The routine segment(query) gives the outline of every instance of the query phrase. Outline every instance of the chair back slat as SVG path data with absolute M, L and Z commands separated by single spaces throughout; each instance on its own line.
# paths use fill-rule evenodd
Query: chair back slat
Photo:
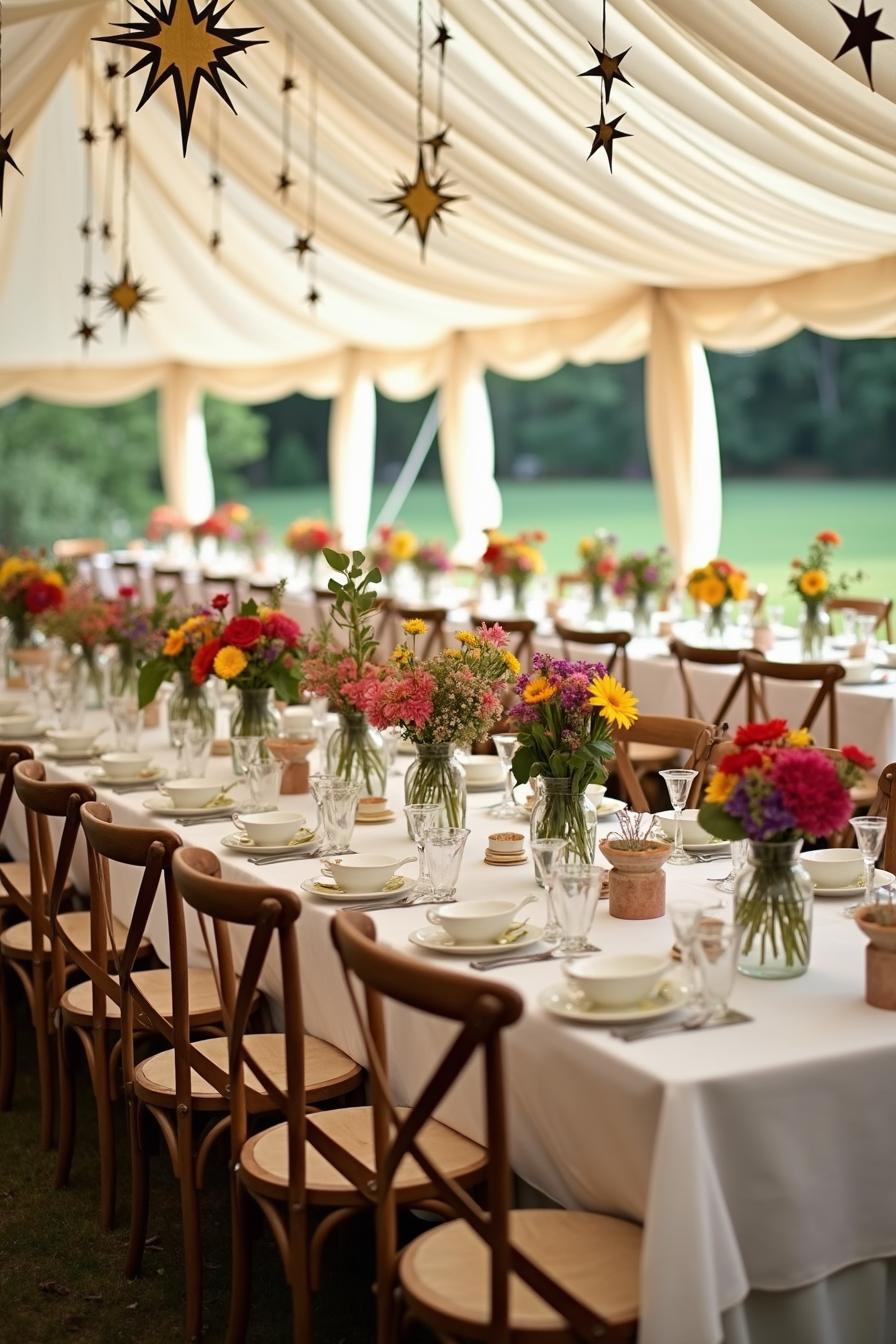
M 746 676 L 748 697 L 748 715 L 751 720 L 757 718 L 757 708 L 765 719 L 771 718 L 768 705 L 766 682 L 773 681 L 817 687 L 803 715 L 799 726 L 811 729 L 826 703 L 828 708 L 828 745 L 834 749 L 839 745 L 836 685 L 845 675 L 845 670 L 840 663 L 822 662 L 796 664 L 769 661 L 760 654 L 745 650 L 741 657 Z
M 631 805 L 638 811 L 650 811 L 644 790 L 632 764 L 629 752 L 630 745 L 636 743 L 658 748 L 673 748 L 687 754 L 683 767 L 698 771 L 689 794 L 689 806 L 700 796 L 706 771 L 715 746 L 723 735 L 723 730 L 717 729 L 712 723 L 696 719 L 642 715 L 629 730 L 617 732 L 615 737 L 616 755 L 615 766 L 622 789 Z
M 893 638 L 892 619 L 893 603 L 892 599 L 854 598 L 846 596 L 827 599 L 826 606 L 829 611 L 841 611 L 847 609 L 851 609 L 863 615 L 876 617 L 875 632 L 884 626 L 887 641 L 892 642 Z
M 611 650 L 609 656 L 601 658 L 609 674 L 619 677 L 625 685 L 629 685 L 630 677 L 628 655 L 628 647 L 632 638 L 631 632 L 626 630 L 595 630 L 576 628 L 555 619 L 555 631 L 561 641 L 564 658 L 570 659 L 574 656 L 571 646 L 577 645 Z M 615 670 L 619 662 L 619 673 Z
M 869 811 L 870 815 L 886 817 L 887 822 L 883 850 L 880 861 L 881 866 L 887 871 L 894 872 L 896 863 L 896 763 L 890 763 L 879 774 L 876 796 Z
M 499 620 L 501 626 L 507 635 L 515 637 L 516 642 L 512 644 L 511 650 L 520 663 L 523 671 L 529 670 L 533 652 L 533 639 L 537 626 L 537 621 L 527 618 L 503 618 Z M 472 617 L 472 626 L 476 628 L 490 623 L 487 618 L 477 614 Z
M 670 650 L 677 663 L 685 700 L 685 712 L 688 717 L 702 719 L 718 724 L 727 721 L 731 709 L 746 682 L 746 675 L 740 650 L 692 646 L 674 638 L 670 643 Z M 714 714 L 708 717 L 699 706 L 688 668 L 688 664 L 711 667 L 736 668 L 736 673 Z
M 24 743 L 0 742 L 0 838 L 2 835 L 14 789 L 13 776 L 13 768 L 19 761 L 34 760 L 33 748 Z

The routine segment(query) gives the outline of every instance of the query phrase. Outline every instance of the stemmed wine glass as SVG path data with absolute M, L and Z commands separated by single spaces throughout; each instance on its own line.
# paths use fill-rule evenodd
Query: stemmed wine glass
M 519 740 L 516 734 L 495 734 L 492 738 L 505 773 L 504 786 L 504 796 L 501 801 L 487 810 L 487 815 L 507 819 L 519 819 L 528 817 L 528 813 L 515 803 L 513 796 L 514 780 L 513 782 L 512 759 L 519 745 Z
M 432 895 L 433 888 L 426 864 L 425 841 L 428 834 L 439 826 L 442 808 L 439 803 L 405 805 L 404 810 L 411 836 L 417 848 L 419 865 L 417 891 L 421 895 Z
M 732 868 L 723 878 L 708 878 L 709 882 L 715 885 L 717 891 L 726 894 L 733 894 L 735 887 L 735 880 L 746 862 L 749 846 L 749 840 L 732 840 L 730 846 Z
M 692 783 L 697 777 L 698 771 L 691 769 L 667 769 L 659 772 L 666 784 L 670 800 L 675 813 L 674 832 L 674 845 L 672 854 L 666 862 L 670 865 L 691 865 L 697 861 L 686 852 L 683 846 L 681 826 L 682 812 L 686 804 Z
M 883 845 L 887 823 L 886 818 L 882 817 L 863 816 L 851 819 L 851 823 L 864 864 L 865 888 L 863 899 L 851 903 L 844 910 L 844 914 L 851 917 L 865 904 L 874 903 L 875 866 Z

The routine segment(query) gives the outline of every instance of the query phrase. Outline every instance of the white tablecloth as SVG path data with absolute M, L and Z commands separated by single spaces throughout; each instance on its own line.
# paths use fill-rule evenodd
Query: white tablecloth
M 528 1011 L 507 1039 L 513 1166 L 522 1178 L 560 1204 L 621 1214 L 645 1223 L 641 1344 L 717 1344 L 723 1333 L 723 1315 L 753 1289 L 786 1290 L 815 1282 L 848 1265 L 896 1255 L 896 1208 L 891 1177 L 896 1090 L 895 1019 L 863 1002 L 864 940 L 841 913 L 842 901 L 817 901 L 811 969 L 802 979 L 774 984 L 738 979 L 732 1002 L 755 1018 L 748 1026 L 625 1044 L 602 1030 L 559 1023 L 537 1007 L 538 991 L 561 977 L 554 962 L 507 969 L 502 976 L 524 994 Z M 299 931 L 307 1029 L 358 1055 L 359 1044 L 329 940 L 330 903 L 307 898 Z M 486 836 L 496 825 L 482 810 L 494 797 L 472 794 L 467 813 L 471 830 L 461 882 L 464 897 L 527 894 L 534 886 L 530 867 L 495 869 L 482 863 Z M 439 1025 L 403 1010 L 392 1014 L 392 1066 L 400 1100 L 423 1079 L 445 1037 Z M 220 848 L 220 839 L 232 827 L 225 820 L 183 830 L 185 843 L 219 851 L 225 873 L 262 883 L 293 885 L 319 871 L 313 860 L 258 868 Z M 606 950 L 668 950 L 673 938 L 666 918 L 641 924 L 612 920 L 603 904 L 591 937 Z M 479 1091 L 467 1077 L 445 1103 L 442 1118 L 473 1137 L 482 1138 Z M 427 956 L 407 943 L 408 932 L 423 924 L 423 911 L 393 910 L 375 916 L 380 939 L 412 956 Z M 358 850 L 412 852 L 400 823 L 355 829 Z M 668 871 L 670 898 L 711 894 L 706 878 L 725 869 L 717 864 Z M 140 796 L 100 792 L 119 822 L 147 823 Z M 136 893 L 137 875 L 118 871 L 114 885 L 115 914 L 126 922 Z M 3 839 L 18 858 L 24 856 L 23 817 L 15 802 Z M 789 1344 L 795 1335 L 737 1333 L 743 1320 L 728 1338 Z M 165 955 L 164 918 L 159 901 L 149 929 L 159 951 Z M 830 1335 L 839 1344 L 892 1339 L 886 1333 Z M 201 937 L 191 921 L 190 954 L 199 965 L 205 960 Z M 269 966 L 263 988 L 278 1002 L 277 967 Z M 72 777 L 78 772 L 47 762 L 51 777 Z M 399 808 L 401 781 L 393 777 L 388 792 Z M 225 776 L 229 763 L 215 760 L 213 772 Z M 84 881 L 82 857 L 75 876 Z M 816 1344 L 821 1334 L 799 1337 Z

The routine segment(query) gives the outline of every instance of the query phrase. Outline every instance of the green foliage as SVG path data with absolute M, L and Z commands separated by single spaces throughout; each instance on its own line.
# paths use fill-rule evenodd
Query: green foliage
M 353 659 L 360 675 L 366 664 L 374 658 L 378 649 L 378 642 L 368 618 L 378 602 L 378 595 L 374 587 L 382 578 L 380 570 L 374 566 L 365 571 L 366 560 L 363 552 L 355 551 L 350 556 L 326 547 L 323 553 L 332 570 L 345 576 L 343 580 L 331 578 L 327 586 L 333 594 L 332 617 L 334 624 L 345 632 L 348 652 Z
M 745 832 L 741 822 L 726 812 L 722 804 L 704 802 L 698 811 L 698 824 L 709 834 L 721 840 L 733 841 L 745 839 Z

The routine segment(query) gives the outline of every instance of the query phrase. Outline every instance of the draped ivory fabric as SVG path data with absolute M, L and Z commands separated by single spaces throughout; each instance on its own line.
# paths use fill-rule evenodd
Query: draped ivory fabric
M 449 365 L 441 391 L 439 443 L 443 478 L 449 505 L 458 536 L 452 557 L 459 563 L 472 563 L 483 553 L 483 531 L 501 523 L 501 502 L 494 474 L 495 457 L 492 420 L 482 366 L 463 334 L 453 339 Z
M 365 372 L 357 350 L 346 350 L 344 357 L 344 367 L 340 390 L 333 405 L 329 426 L 329 476 L 333 515 L 341 532 L 343 543 L 350 548 L 364 548 L 368 535 L 373 478 L 376 417 L 375 389 L 369 374 Z
M 565 362 L 626 361 L 649 353 L 650 447 L 667 535 L 680 562 L 715 550 L 719 507 L 709 386 L 693 343 L 723 350 L 751 350 L 780 341 L 803 326 L 841 337 L 896 335 L 896 42 L 875 45 L 875 94 L 867 86 L 857 52 L 832 63 L 846 30 L 833 7 L 810 0 L 614 0 L 609 14 L 609 47 L 624 51 L 633 88 L 616 87 L 612 107 L 635 137 L 620 144 L 612 178 L 602 162 L 584 163 L 597 104 L 595 81 L 576 77 L 591 62 L 587 39 L 599 38 L 599 7 L 590 0 L 446 0 L 451 33 L 446 115 L 453 145 L 446 163 L 466 199 L 431 238 L 424 265 L 410 227 L 396 237 L 374 202 L 414 160 L 414 5 L 406 0 L 237 0 L 233 23 L 262 23 L 269 43 L 234 61 L 249 87 L 233 91 L 239 118 L 221 109 L 225 244 L 219 261 L 209 254 L 208 150 L 213 95 L 201 90 L 187 160 L 182 161 L 169 84 L 133 118 L 132 258 L 156 296 L 123 343 L 111 322 L 85 360 L 72 340 L 75 289 L 82 270 L 83 162 L 75 130 L 86 121 L 84 56 L 89 32 L 110 32 L 119 6 L 94 0 L 5 0 L 4 125 L 17 130 L 13 148 L 25 177 L 9 173 L 0 236 L 0 402 L 27 393 L 77 403 L 117 400 L 164 382 L 181 365 L 204 391 L 257 403 L 295 390 L 330 398 L 363 374 L 390 397 L 413 399 L 442 387 L 448 405 L 459 336 L 470 364 L 518 377 L 541 377 Z M 302 86 L 311 61 L 319 73 L 318 311 L 303 305 L 306 282 L 287 248 L 305 220 L 303 94 L 295 102 L 294 168 L 299 182 L 284 210 L 272 190 L 279 163 L 280 87 L 286 34 L 293 37 Z M 460 503 L 470 485 L 449 489 L 460 528 L 471 526 L 474 506 Z M 103 214 L 105 151 L 96 150 L 95 216 Z M 436 72 L 433 53 L 427 72 L 427 127 L 435 124 Z M 93 265 L 99 280 L 120 265 L 115 242 Z M 99 80 L 95 124 L 109 121 L 109 85 Z M 678 480 L 702 483 L 699 544 L 695 535 L 696 504 Z M 360 494 L 337 522 L 354 533 Z M 369 446 L 358 442 L 359 471 L 366 478 Z M 125 82 L 133 106 L 145 76 Z M 463 444 L 463 457 L 475 467 L 474 445 Z
M 167 497 L 190 524 L 197 524 L 208 518 L 214 507 L 214 488 L 208 454 L 201 390 L 192 374 L 181 366 L 169 371 L 161 389 L 159 408 L 162 450 L 161 461 L 162 482 Z

